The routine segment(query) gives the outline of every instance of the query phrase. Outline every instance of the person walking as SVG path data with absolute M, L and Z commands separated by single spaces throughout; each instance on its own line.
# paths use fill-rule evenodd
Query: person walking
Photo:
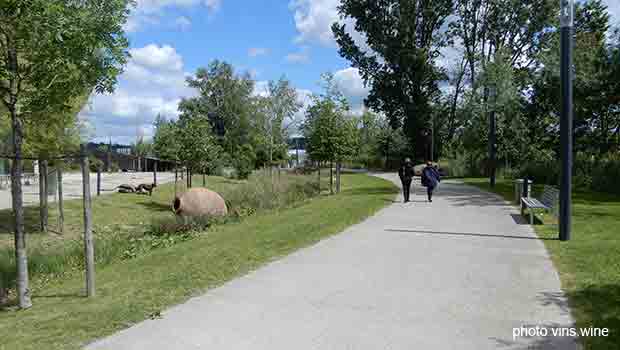
M 432 203 L 432 198 L 433 192 L 441 180 L 440 175 L 438 171 L 433 165 L 431 161 L 427 161 L 427 166 L 423 169 L 422 174 L 421 181 L 422 185 L 427 188 L 428 201 Z
M 399 169 L 399 176 L 402 183 L 404 199 L 405 203 L 409 202 L 410 193 L 410 189 L 413 177 L 415 173 L 413 165 L 410 159 L 406 158 L 404 162 Z

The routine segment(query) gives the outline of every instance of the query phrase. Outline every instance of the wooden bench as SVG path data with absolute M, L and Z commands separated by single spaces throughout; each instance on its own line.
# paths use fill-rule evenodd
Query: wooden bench
M 545 185 L 544 188 L 543 193 L 540 199 L 538 199 L 531 197 L 521 197 L 521 214 L 524 215 L 524 211 L 526 208 L 529 209 L 530 220 L 530 224 L 533 225 L 534 223 L 535 210 L 543 210 L 550 213 L 556 217 L 558 217 L 559 199 L 559 191 L 555 188 L 551 186 Z

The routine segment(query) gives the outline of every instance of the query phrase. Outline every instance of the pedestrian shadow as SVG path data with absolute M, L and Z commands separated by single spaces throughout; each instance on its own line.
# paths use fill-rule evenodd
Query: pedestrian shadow
M 499 238 L 516 239 L 539 240 L 558 240 L 557 238 L 535 237 L 525 236 L 505 235 L 491 234 L 479 233 L 457 232 L 445 232 L 437 231 L 417 230 L 395 229 L 387 229 L 384 231 L 393 232 L 409 233 L 424 234 L 432 235 L 455 236 L 466 236 L 486 238 Z

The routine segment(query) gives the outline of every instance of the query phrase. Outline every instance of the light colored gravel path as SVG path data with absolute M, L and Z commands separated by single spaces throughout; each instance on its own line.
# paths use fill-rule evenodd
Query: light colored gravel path
M 297 252 L 164 312 L 161 319 L 145 321 L 117 334 L 91 344 L 88 349 L 132 350 L 145 349 L 273 350 L 334 349 L 403 349 L 462 350 L 509 349 L 577 349 L 572 338 L 513 338 L 513 328 L 522 326 L 571 327 L 572 321 L 560 288 L 560 282 L 542 243 L 518 215 L 516 210 L 495 196 L 461 184 L 443 183 L 433 203 L 426 203 L 419 187 L 411 203 L 403 204 L 400 197 L 388 207 L 369 219 L 315 245 Z M 395 181 L 394 175 L 381 175 Z
M 113 193 L 116 187 L 122 184 L 126 184 L 137 185 L 141 183 L 153 183 L 153 173 L 149 172 L 135 173 L 120 173 L 103 173 L 101 182 L 102 194 Z M 63 197 L 67 199 L 82 198 L 82 177 L 81 173 L 67 173 L 63 175 Z M 38 205 L 39 201 L 39 188 L 38 181 L 34 184 L 22 187 L 23 193 L 24 205 Z M 9 209 L 12 207 L 11 202 L 11 195 L 10 188 L 0 189 L 0 209 Z M 157 178 L 158 184 L 161 184 L 174 181 L 174 173 L 167 173 L 163 172 L 157 174 Z M 96 183 L 97 177 L 96 173 L 90 173 L 90 188 L 92 196 L 96 195 Z M 54 201 L 55 196 L 48 196 L 50 203 Z

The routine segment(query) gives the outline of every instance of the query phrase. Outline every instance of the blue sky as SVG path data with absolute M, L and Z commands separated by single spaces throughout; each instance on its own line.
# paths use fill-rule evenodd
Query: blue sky
M 152 137 L 152 122 L 158 113 L 174 119 L 178 114 L 176 107 L 180 99 L 195 94 L 184 85 L 185 77 L 216 58 L 233 64 L 238 71 L 248 71 L 256 79 L 258 89 L 268 81 L 285 75 L 298 90 L 301 101 L 307 103 L 310 93 L 317 91 L 321 73 L 329 71 L 334 73 L 344 92 L 350 99 L 353 109 L 359 111 L 367 91 L 355 69 L 351 69 L 347 61 L 340 57 L 330 29 L 330 24 L 338 20 L 336 0 L 251 1 L 243 0 L 139 0 L 125 28 L 130 40 L 131 59 L 114 94 L 93 96 L 89 104 L 82 113 L 91 127 L 87 136 L 95 141 L 134 142 L 137 134 Z
M 87 137 L 93 140 L 126 143 L 135 141 L 137 134 L 152 137 L 152 122 L 158 113 L 173 119 L 178 116 L 177 105 L 181 98 L 192 96 L 195 92 L 185 86 L 185 77 L 216 58 L 233 64 L 239 71 L 247 71 L 252 74 L 259 88 L 269 80 L 276 80 L 284 74 L 298 90 L 300 101 L 307 103 L 311 92 L 317 91 L 321 73 L 329 71 L 334 73 L 343 93 L 348 97 L 355 112 L 361 111 L 361 103 L 367 92 L 356 70 L 340 57 L 330 29 L 331 23 L 339 20 L 337 10 L 338 0 L 136 0 L 137 5 L 125 27 L 130 41 L 131 58 L 114 94 L 94 96 L 81 114 L 90 126 Z M 616 20 L 620 11 L 620 0 L 605 0 Z M 358 43 L 363 44 L 362 36 L 350 30 Z

